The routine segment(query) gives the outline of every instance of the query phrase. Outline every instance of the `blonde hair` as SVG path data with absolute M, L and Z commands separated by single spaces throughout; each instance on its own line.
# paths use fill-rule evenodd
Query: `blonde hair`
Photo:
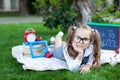
M 90 37 L 91 35 L 90 40 L 90 44 L 93 44 L 93 53 L 94 51 L 93 60 L 94 58 L 93 64 L 96 64 L 97 67 L 99 65 L 100 57 L 100 43 L 101 41 L 99 33 L 97 30 L 92 30 L 91 27 L 86 24 L 83 25 L 71 26 L 69 27 L 66 39 L 68 53 L 70 56 L 74 58 L 77 57 L 78 53 L 75 51 L 74 50 L 72 46 L 72 44 L 73 38 L 77 29 L 80 28 L 88 30 L 92 31 L 91 32 Z

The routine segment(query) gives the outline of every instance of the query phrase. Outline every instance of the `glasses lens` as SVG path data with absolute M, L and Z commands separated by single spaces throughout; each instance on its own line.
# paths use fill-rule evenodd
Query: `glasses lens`
M 90 40 L 86 38 L 83 39 L 84 44 L 88 44 Z
M 73 40 L 76 42 L 79 42 L 80 40 L 81 39 L 77 36 L 74 36 Z
M 90 39 L 86 38 L 82 38 L 78 36 L 74 36 L 73 40 L 78 43 L 79 42 L 82 40 L 82 43 L 87 44 L 89 43 Z

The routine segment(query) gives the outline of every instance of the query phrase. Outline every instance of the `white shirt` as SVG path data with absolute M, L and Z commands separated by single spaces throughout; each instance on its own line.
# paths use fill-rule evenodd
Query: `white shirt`
M 67 64 L 70 71 L 76 71 L 80 68 L 82 61 L 83 60 L 78 60 L 77 58 L 75 59 L 69 56 L 67 49 L 67 47 L 65 45 L 63 48 L 63 52 L 65 60 Z M 87 64 L 92 65 L 93 59 L 93 45 L 90 45 L 85 51 L 84 55 L 82 56 L 84 57 L 88 57 L 86 56 L 90 55 L 88 60 Z

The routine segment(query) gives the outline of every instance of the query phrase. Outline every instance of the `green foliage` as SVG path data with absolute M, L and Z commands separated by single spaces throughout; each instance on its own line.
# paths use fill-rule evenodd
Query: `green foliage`
M 108 4 L 107 0 L 101 0 L 103 1 L 99 0 L 95 0 L 95 5 L 97 9 L 97 12 L 96 13 L 92 15 L 92 21 L 94 22 L 107 23 L 112 23 L 109 21 L 109 17 L 113 17 L 114 13 L 114 5 L 112 4 Z
M 102 15 L 101 17 L 99 13 L 95 13 L 97 14 L 92 15 L 92 21 L 95 22 L 103 22 L 105 20 L 102 19 Z
M 51 29 L 54 28 L 56 28 L 60 27 L 60 29 L 64 30 L 68 29 L 69 26 L 73 24 L 74 20 L 77 18 L 77 14 L 73 11 L 71 10 L 67 7 L 66 6 L 63 2 L 62 4 L 61 2 L 60 7 L 56 8 L 58 7 L 54 7 L 52 10 L 53 10 L 51 14 L 47 17 L 44 18 L 45 22 L 45 26 L 46 26 Z
M 72 23 L 73 25 L 74 20 L 76 19 L 78 15 L 75 11 L 71 10 L 71 6 L 70 8 L 72 1 L 72 0 L 69 1 L 65 0 L 36 0 L 36 2 L 32 4 L 36 7 L 35 8 L 39 9 L 38 11 L 43 13 L 44 15 L 44 19 L 45 23 L 44 25 L 49 28 L 51 29 L 55 28 L 59 28 L 63 30 L 69 29 L 68 28 Z
M 103 1 L 99 0 L 95 0 L 95 5 L 98 11 L 94 14 L 92 16 L 92 20 L 93 22 L 106 23 L 113 23 L 112 20 L 116 18 L 120 18 L 120 11 L 117 11 L 115 12 L 114 4 L 108 4 L 107 0 L 101 0 Z
M 120 18 L 120 11 L 116 11 L 115 14 L 115 18 Z
M 48 0 L 37 0 L 34 2 L 32 2 L 32 4 L 35 8 L 37 12 L 35 13 L 42 15 L 47 11 L 48 11 L 49 6 L 49 4 Z M 47 3 L 48 5 L 46 5 Z
M 98 13 L 100 12 L 97 13 L 92 15 L 92 20 L 93 22 L 106 23 L 111 23 L 109 20 L 109 18 L 102 17 L 105 15 L 102 16 L 101 14 L 103 13 Z

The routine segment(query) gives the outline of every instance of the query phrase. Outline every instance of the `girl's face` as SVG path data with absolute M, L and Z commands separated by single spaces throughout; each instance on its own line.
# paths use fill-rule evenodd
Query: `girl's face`
M 89 46 L 90 42 L 91 31 L 89 30 L 88 30 L 82 28 L 78 28 L 75 32 L 75 34 L 73 38 L 72 44 L 76 45 L 72 47 L 76 47 L 78 49 L 84 50 Z

